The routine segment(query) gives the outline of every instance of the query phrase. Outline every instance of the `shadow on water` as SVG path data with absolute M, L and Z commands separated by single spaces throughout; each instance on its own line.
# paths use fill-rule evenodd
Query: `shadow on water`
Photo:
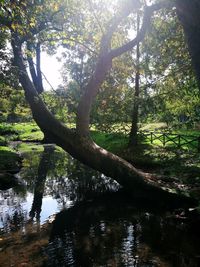
M 179 215 L 183 210 L 170 211 L 160 210 L 159 206 L 152 206 L 138 199 L 132 200 L 128 199 L 124 192 L 118 192 L 105 195 L 91 202 L 85 201 L 74 206 L 57 214 L 52 229 L 50 237 L 50 242 L 46 252 L 49 258 L 45 266 L 89 266 L 123 266 L 146 267 L 168 266 L 175 267 L 196 267 L 200 266 L 200 250 L 199 237 L 200 239 L 199 219 L 187 218 Z
M 50 230 L 45 233 L 45 241 L 39 247 L 40 252 L 37 257 L 41 257 L 41 261 L 37 261 L 36 255 L 28 266 L 36 266 L 61 267 L 67 266 L 82 267 L 99 266 L 160 267 L 195 267 L 200 266 L 200 233 L 199 226 L 200 218 L 189 213 L 188 208 L 179 208 L 185 206 L 174 198 L 170 204 L 161 198 L 135 197 L 129 195 L 113 180 L 83 165 L 52 145 L 44 145 L 39 151 L 35 148 L 24 154 L 23 168 L 19 174 L 26 187 L 22 189 L 13 188 L 6 191 L 0 191 L 0 237 L 5 238 L 9 233 L 20 232 L 20 241 L 13 240 L 0 249 L 8 255 L 8 246 L 17 253 L 21 250 L 25 251 L 26 256 L 32 258 L 32 250 L 35 245 L 34 240 L 41 240 L 43 225 L 51 215 L 57 214 Z M 25 245 L 32 242 L 33 246 L 28 249 Z M 8 264 L 4 262 L 4 266 L 12 266 Z M 23 262 L 19 260 L 19 267 Z M 16 262 L 16 257 L 11 260 Z

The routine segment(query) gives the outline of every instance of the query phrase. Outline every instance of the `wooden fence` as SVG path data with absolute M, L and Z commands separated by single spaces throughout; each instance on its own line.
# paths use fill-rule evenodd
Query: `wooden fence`
M 152 143 L 157 140 L 159 140 L 162 144 L 164 146 L 168 145 L 166 144 L 170 144 L 174 145 L 179 148 L 183 147 L 188 145 L 194 147 L 199 153 L 200 151 L 200 136 L 184 135 L 180 134 L 176 134 L 168 132 L 148 132 L 140 131 L 139 134 L 147 139 Z

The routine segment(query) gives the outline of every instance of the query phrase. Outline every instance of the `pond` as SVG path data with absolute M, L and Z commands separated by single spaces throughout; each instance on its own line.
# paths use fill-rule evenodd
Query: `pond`
M 138 267 L 200 267 L 200 233 L 198 217 L 193 218 L 192 213 L 187 217 L 188 208 L 175 208 L 161 205 L 161 200 L 154 201 L 137 198 L 127 193 L 113 180 L 83 165 L 58 148 L 53 145 L 37 145 L 27 144 L 26 150 L 22 150 L 23 144 L 18 143 L 14 145 L 17 150 L 23 151 L 23 167 L 17 175 L 20 182 L 18 186 L 5 190 L 0 190 L 0 266 L 39 266 L 60 267 L 64 266 L 85 267 L 123 266 Z

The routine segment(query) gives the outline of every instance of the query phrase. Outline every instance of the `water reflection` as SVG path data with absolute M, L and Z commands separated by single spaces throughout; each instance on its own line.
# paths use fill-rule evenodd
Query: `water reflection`
M 42 207 L 42 203 L 43 195 L 45 190 L 45 186 L 46 178 L 48 171 L 49 170 L 51 169 L 53 165 L 52 156 L 55 149 L 54 145 L 47 145 L 49 146 L 45 146 L 41 158 L 38 168 L 38 176 L 37 176 L 35 184 L 33 201 L 31 209 L 29 213 L 29 217 L 30 215 L 31 219 L 34 219 L 35 216 L 38 221 L 40 220 L 40 215 Z
M 63 209 L 71 206 L 75 203 L 87 199 L 91 199 L 95 196 L 99 195 L 104 192 L 111 191 L 116 191 L 120 187 L 117 183 L 97 172 L 81 164 L 64 152 L 60 150 L 53 145 L 35 146 L 30 146 L 31 149 L 23 153 L 23 167 L 21 171 L 18 175 L 19 178 L 24 181 L 24 187 L 15 187 L 6 191 L 0 190 L 0 227 L 1 231 L 7 232 L 9 228 L 13 230 L 23 227 L 24 223 L 27 221 L 36 219 L 39 222 L 43 223 L 47 220 L 49 216 Z
M 200 263 L 200 243 L 199 245 L 200 231 L 198 225 L 200 221 L 193 221 L 191 218 L 185 221 L 178 219 L 170 213 L 163 212 L 163 213 L 158 212 L 156 213 L 151 209 L 143 207 L 137 203 L 130 202 L 122 193 L 117 193 L 98 198 L 92 202 L 83 202 L 57 214 L 56 218 L 54 222 L 50 238 L 50 243 L 46 252 L 49 258 L 47 266 L 51 267 L 56 266 L 115 266 L 156 267 L 160 266 L 165 267 L 198 267 Z
M 39 247 L 42 259 L 47 259 L 43 266 L 56 267 L 68 266 L 81 267 L 127 266 L 134 267 L 200 267 L 200 239 L 199 218 L 193 219 L 189 217 L 184 218 L 175 216 L 177 212 L 168 208 L 162 209 L 158 206 L 161 200 L 154 202 L 129 198 L 116 182 L 89 168 L 84 166 L 53 145 L 36 146 L 24 153 L 23 168 L 18 176 L 24 181 L 25 186 L 20 188 L 14 188 L 4 191 L 0 191 L 0 227 L 1 233 L 0 240 L 10 233 L 14 236 L 13 232 L 18 233 L 22 240 L 26 235 L 26 242 L 32 240 L 33 233 L 40 239 L 43 229 L 41 225 L 53 214 L 57 214 L 50 234 L 46 237 L 45 249 Z M 29 266 L 42 266 L 42 264 L 30 262 Z M 11 243 L 2 248 L 1 253 L 8 248 Z M 10 266 L 4 262 L 2 266 Z M 14 240 L 12 245 L 18 243 Z M 16 244 L 16 251 L 19 249 Z

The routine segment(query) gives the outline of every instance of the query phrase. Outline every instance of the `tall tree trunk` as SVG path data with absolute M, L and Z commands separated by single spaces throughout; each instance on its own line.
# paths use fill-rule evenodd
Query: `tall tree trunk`
M 192 62 L 195 72 L 198 83 L 199 89 L 200 87 L 200 1 L 198 0 L 176 0 L 176 7 L 178 16 L 181 23 L 183 27 L 190 54 L 192 59 Z
M 133 107 L 132 116 L 132 120 L 131 129 L 129 137 L 129 145 L 133 147 L 137 146 L 138 142 L 138 129 L 139 103 L 140 85 L 140 65 L 139 67 L 140 61 L 140 46 L 139 41 L 136 46 L 136 64 L 135 83 L 135 89 Z M 138 12 L 137 14 L 137 34 L 139 33 L 140 23 L 140 18 Z

